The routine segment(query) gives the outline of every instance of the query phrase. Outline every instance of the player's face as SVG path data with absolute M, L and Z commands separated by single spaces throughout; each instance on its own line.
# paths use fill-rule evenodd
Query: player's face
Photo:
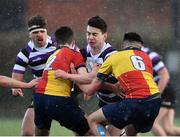
M 44 47 L 46 45 L 47 35 L 47 31 L 43 30 L 38 31 L 40 30 L 36 31 L 35 31 L 30 34 L 30 37 L 34 43 L 37 47 Z
M 103 32 L 99 29 L 94 27 L 88 26 L 87 27 L 87 31 L 86 35 L 88 44 L 92 47 L 90 48 L 102 48 L 103 45 L 107 37 L 107 33 L 101 33 Z

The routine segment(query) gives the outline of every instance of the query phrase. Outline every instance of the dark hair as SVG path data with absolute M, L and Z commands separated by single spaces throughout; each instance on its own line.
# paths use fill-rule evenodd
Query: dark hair
M 63 44 L 63 45 L 67 43 L 70 44 L 71 44 L 71 43 L 73 39 L 73 33 L 72 29 L 66 26 L 63 26 L 59 28 L 55 31 L 55 35 L 54 33 L 58 46 L 59 44 Z
M 39 15 L 34 15 L 36 16 L 32 16 L 29 20 L 28 23 L 28 27 L 30 27 L 34 25 L 40 26 L 42 28 L 46 28 L 47 23 L 46 22 L 46 21 L 43 17 Z
M 134 32 L 127 32 L 129 33 L 125 33 L 124 36 L 123 41 L 137 42 L 141 42 L 139 43 L 143 44 L 143 42 L 142 38 L 138 33 Z
M 88 20 L 88 24 L 89 26 L 97 28 L 101 30 L 103 34 L 104 33 L 107 32 L 107 25 L 105 21 L 100 17 L 99 16 L 95 16 L 93 17 Z

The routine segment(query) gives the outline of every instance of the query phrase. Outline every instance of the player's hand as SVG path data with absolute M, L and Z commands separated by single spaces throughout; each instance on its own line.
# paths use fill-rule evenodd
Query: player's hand
M 39 81 L 41 78 L 42 77 L 31 80 L 28 84 L 28 88 L 30 88 L 38 84 Z
M 97 64 L 94 64 L 91 72 L 90 73 L 94 75 L 95 77 L 101 65 Z
M 124 91 L 120 86 L 119 82 L 118 82 L 114 84 L 113 89 L 113 93 L 114 93 L 118 96 L 123 99 L 125 98 L 125 94 Z
M 73 63 L 70 64 L 71 73 L 73 74 L 77 74 L 77 72 Z
M 56 80 L 58 78 L 68 79 L 68 73 L 60 69 L 56 70 L 55 71 L 55 76 Z
M 21 90 L 23 89 L 17 88 L 13 88 L 12 91 L 12 95 L 15 96 L 19 96 L 23 97 L 24 95 L 23 91 Z

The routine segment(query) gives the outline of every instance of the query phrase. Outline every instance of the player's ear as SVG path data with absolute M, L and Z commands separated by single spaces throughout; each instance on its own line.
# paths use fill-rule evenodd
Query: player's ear
M 103 35 L 104 35 L 104 40 L 106 40 L 108 35 L 106 31 Z

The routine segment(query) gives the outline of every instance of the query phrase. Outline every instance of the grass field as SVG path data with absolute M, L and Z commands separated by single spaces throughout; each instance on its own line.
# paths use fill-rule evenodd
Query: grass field
M 0 136 L 20 136 L 21 120 L 17 119 L 7 119 L 3 118 L 5 119 L 0 119 Z M 51 129 L 51 131 L 50 135 L 53 136 L 72 136 L 73 134 L 70 130 L 66 130 L 68 129 L 62 127 L 55 121 L 53 121 Z M 176 118 L 175 120 L 175 124 L 178 126 L 180 126 L 180 118 Z M 152 133 L 150 132 L 145 134 L 140 134 L 143 136 L 152 136 Z

